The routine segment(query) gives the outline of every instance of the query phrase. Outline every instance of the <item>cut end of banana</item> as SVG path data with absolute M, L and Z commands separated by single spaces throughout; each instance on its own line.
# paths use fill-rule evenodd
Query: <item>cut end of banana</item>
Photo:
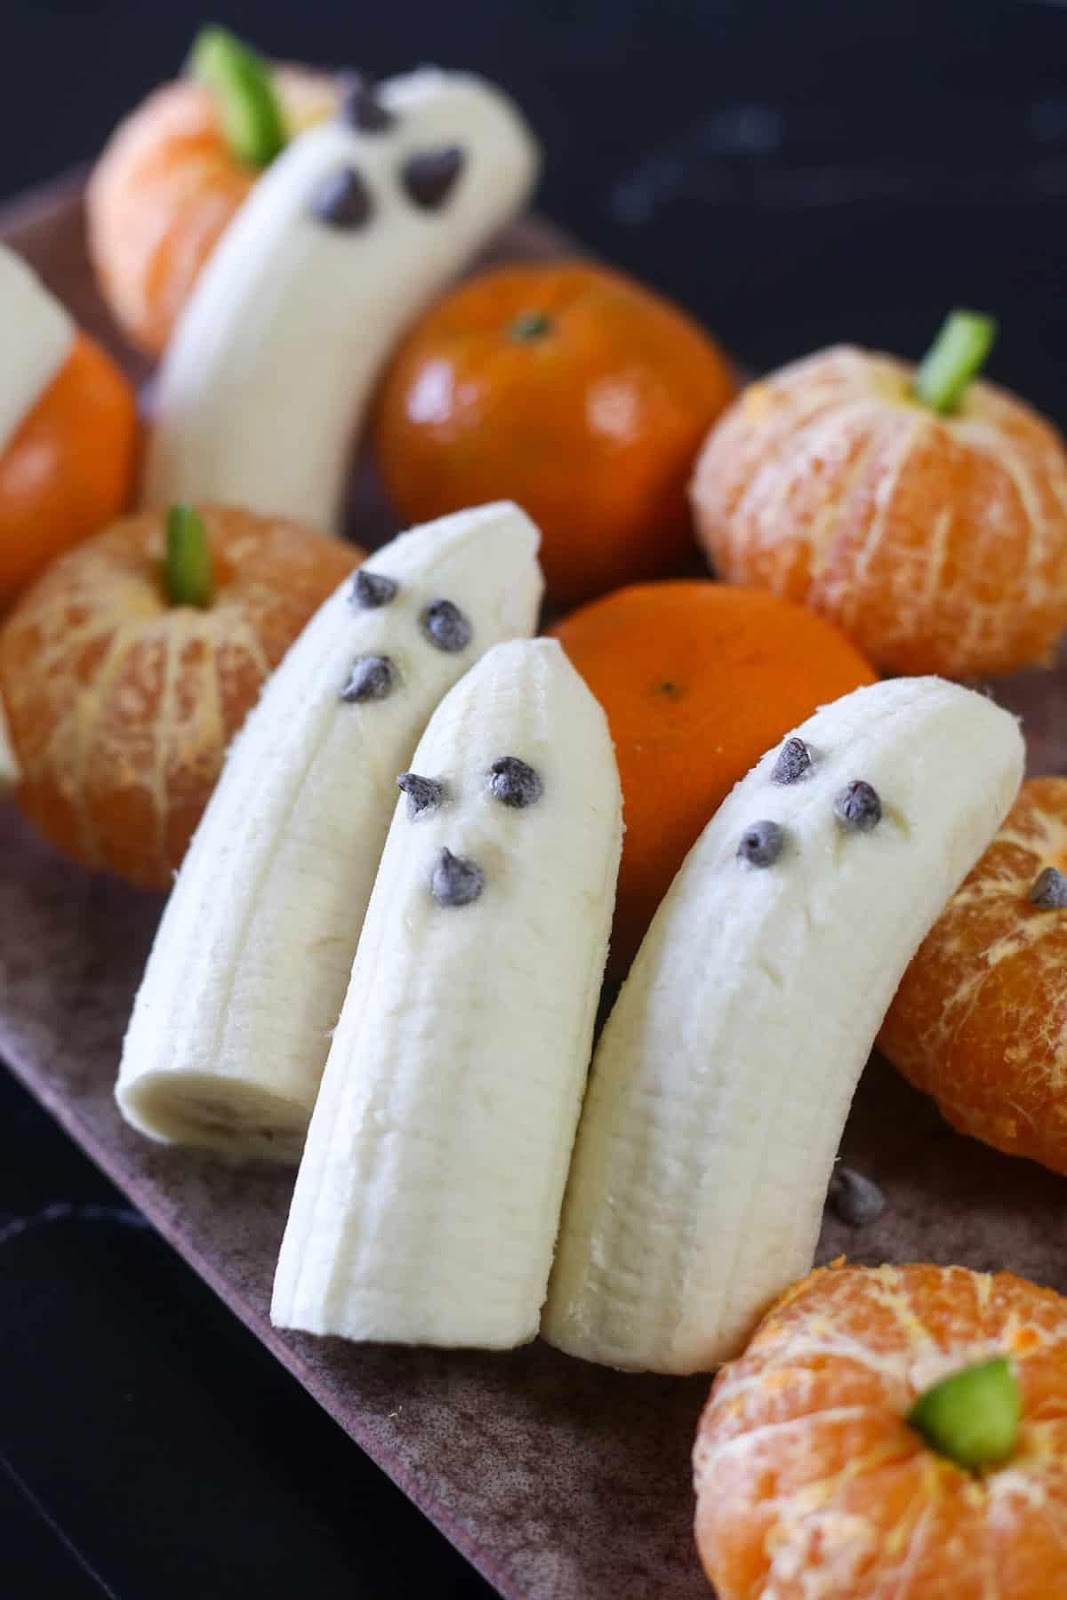
M 295 1165 L 300 1159 L 308 1116 L 305 1105 L 249 1084 L 238 1083 L 201 1073 L 157 1072 L 138 1079 L 119 1089 L 117 1097 L 123 1116 L 134 1127 L 157 1142 L 197 1148 L 234 1157 Z

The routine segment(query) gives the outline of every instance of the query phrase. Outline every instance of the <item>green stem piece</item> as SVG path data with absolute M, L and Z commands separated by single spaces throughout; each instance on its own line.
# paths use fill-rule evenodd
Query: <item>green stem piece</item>
M 163 576 L 166 595 L 172 605 L 206 609 L 211 605 L 214 591 L 211 551 L 206 529 L 200 514 L 188 504 L 178 503 L 169 508 L 166 525 L 166 551 Z
M 510 335 L 513 340 L 523 343 L 536 341 L 546 336 L 551 330 L 551 322 L 547 315 L 539 311 L 528 311 L 516 316 L 510 326 Z
M 1019 1432 L 1021 1401 L 1017 1380 L 1009 1359 L 1000 1357 L 964 1368 L 929 1388 L 916 1400 L 906 1419 L 932 1448 L 966 1470 L 978 1471 L 1005 1461 L 1014 1450 Z
M 286 142 L 285 121 L 269 67 L 257 53 L 225 28 L 211 24 L 201 29 L 194 41 L 190 58 L 191 74 L 207 88 L 215 100 L 229 147 L 239 160 L 252 167 L 265 167 L 280 153 Z
M 940 414 L 948 414 L 957 409 L 968 386 L 984 365 L 996 337 L 997 325 L 994 318 L 972 311 L 954 310 L 949 314 L 917 371 L 914 384 L 914 395 L 921 402 Z

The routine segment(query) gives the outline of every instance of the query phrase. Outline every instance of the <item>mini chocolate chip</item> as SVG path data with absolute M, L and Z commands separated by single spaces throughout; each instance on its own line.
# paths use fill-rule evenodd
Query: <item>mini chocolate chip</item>
M 1028 893 L 1028 898 L 1033 905 L 1042 909 L 1059 909 L 1067 907 L 1067 876 L 1055 868 L 1045 868 L 1038 874 Z
M 755 867 L 765 868 L 774 864 L 781 855 L 785 842 L 785 832 L 779 824 L 769 820 L 761 820 L 750 826 L 742 836 L 737 849 L 737 857 Z
M 396 780 L 397 786 L 407 795 L 407 812 L 409 819 L 414 820 L 428 810 L 436 809 L 443 801 L 445 794 L 445 786 L 440 782 L 408 771 L 399 774 Z
M 365 182 L 356 169 L 350 166 L 342 166 L 325 177 L 318 185 L 311 198 L 310 208 L 316 218 L 331 227 L 342 230 L 356 230 L 368 224 L 374 208 L 371 194 Z
M 376 609 L 388 605 L 396 596 L 399 586 L 396 581 L 384 575 L 368 571 L 361 567 L 355 573 L 351 595 L 353 602 L 361 609 Z
M 780 785 L 790 785 L 802 779 L 809 771 L 812 765 L 811 753 L 804 741 L 796 737 L 789 737 L 783 744 L 771 773 L 771 782 Z
M 388 656 L 367 655 L 356 658 L 353 664 L 349 680 L 341 692 L 341 700 L 351 703 L 382 700 L 388 696 L 396 686 L 398 679 L 396 667 Z
M 420 625 L 427 638 L 439 649 L 452 653 L 461 651 L 470 643 L 473 631 L 469 621 L 462 611 L 452 602 L 446 599 L 437 599 L 430 602 L 420 616 Z
M 828 1192 L 828 1202 L 840 1221 L 854 1227 L 866 1226 L 877 1220 L 885 1209 L 885 1197 L 878 1185 L 872 1180 L 851 1168 L 838 1166 L 831 1177 Z
M 339 120 L 357 131 L 373 133 L 384 132 L 394 125 L 396 118 L 380 101 L 371 80 L 359 74 L 352 74 L 346 79 L 338 112 Z
M 484 878 L 481 868 L 473 861 L 453 855 L 448 849 L 443 848 L 433 870 L 430 886 L 433 897 L 438 904 L 448 907 L 460 907 L 470 904 L 480 896 L 484 885 Z
M 463 150 L 458 146 L 448 146 L 415 154 L 404 163 L 401 174 L 401 181 L 409 197 L 415 205 L 424 210 L 437 210 L 444 202 L 462 171 L 465 159 Z
M 512 756 L 505 756 L 495 761 L 489 770 L 489 785 L 492 796 L 505 806 L 520 809 L 533 805 L 542 797 L 543 784 L 539 774 L 535 769 L 520 759 Z
M 839 825 L 847 832 L 868 832 L 874 829 L 882 819 L 882 805 L 878 794 L 870 784 L 862 780 L 854 780 L 838 793 L 834 801 L 834 815 Z

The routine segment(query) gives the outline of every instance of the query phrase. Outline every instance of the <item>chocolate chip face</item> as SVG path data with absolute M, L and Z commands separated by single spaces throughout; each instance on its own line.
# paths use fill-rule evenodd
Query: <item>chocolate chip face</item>
M 868 832 L 877 827 L 882 818 L 882 806 L 880 798 L 872 786 L 863 780 L 854 780 L 838 793 L 834 801 L 834 815 L 841 828 L 848 832 Z
M 494 762 L 489 770 L 489 788 L 494 799 L 511 808 L 522 809 L 533 805 L 539 801 L 543 793 L 543 784 L 539 774 L 534 768 L 517 757 L 505 756 Z
M 446 848 L 441 851 L 432 873 L 430 887 L 434 899 L 439 905 L 447 907 L 463 907 L 478 899 L 484 886 L 484 876 L 479 866 L 471 860 L 455 856 Z
M 357 703 L 382 700 L 391 694 L 400 679 L 397 670 L 389 656 L 367 655 L 356 658 L 353 664 L 349 680 L 341 692 L 341 699 L 346 702 Z
M 346 80 L 338 112 L 339 121 L 358 131 L 369 133 L 381 133 L 392 127 L 396 120 L 395 116 L 382 104 L 371 81 L 359 74 L 353 74 Z
M 463 612 L 452 602 L 446 599 L 435 599 L 422 612 L 420 623 L 423 632 L 430 642 L 443 651 L 454 653 L 461 651 L 470 643 L 473 633 L 471 624 Z
M 361 175 L 352 166 L 342 166 L 322 179 L 311 196 L 310 209 L 317 219 L 332 228 L 344 231 L 353 231 L 364 227 L 370 220 L 374 209 L 371 194 Z
M 1028 893 L 1028 899 L 1035 906 L 1042 909 L 1061 909 L 1067 907 L 1067 876 L 1055 868 L 1045 868 L 1038 874 Z
M 771 867 L 779 858 L 785 845 L 785 831 L 779 824 L 768 820 L 761 820 L 750 826 L 742 836 L 737 849 L 737 858 L 759 868 Z
M 414 820 L 425 813 L 434 810 L 443 802 L 445 795 L 445 786 L 438 781 L 408 771 L 399 774 L 396 780 L 398 786 L 407 796 L 407 813 L 410 820 Z
M 419 209 L 431 211 L 439 209 L 444 203 L 459 177 L 465 162 L 464 151 L 458 146 L 448 146 L 415 154 L 405 162 L 401 172 L 401 182 L 409 198 Z
M 771 773 L 771 781 L 778 785 L 790 785 L 799 781 L 807 775 L 812 765 L 811 754 L 804 741 L 794 736 L 785 740 Z
M 384 575 L 368 571 L 361 567 L 355 572 L 351 595 L 354 604 L 362 609 L 378 609 L 391 603 L 397 595 L 399 586 L 396 581 Z
M 828 1202 L 838 1218 L 849 1226 L 860 1227 L 874 1223 L 883 1212 L 886 1204 L 884 1194 L 874 1181 L 850 1168 L 838 1166 L 831 1177 L 828 1192 Z

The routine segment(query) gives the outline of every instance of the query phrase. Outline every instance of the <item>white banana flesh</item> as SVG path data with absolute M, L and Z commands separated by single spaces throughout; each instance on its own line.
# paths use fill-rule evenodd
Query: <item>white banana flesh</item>
M 155 1139 L 250 1157 L 297 1161 L 337 1018 L 396 798 L 396 775 L 407 763 L 436 704 L 480 655 L 497 643 L 534 632 L 542 593 L 535 524 L 513 504 L 499 503 L 452 515 L 404 534 L 371 557 L 317 612 L 273 674 L 234 744 L 166 906 L 129 1025 L 117 1085 L 118 1105 L 129 1123 Z
M 548 1277 L 606 957 L 621 843 L 621 796 L 613 749 L 603 713 L 554 640 L 500 645 L 480 662 L 439 707 L 414 757 L 414 773 L 442 787 L 436 799 L 409 791 L 394 818 L 308 1137 L 275 1279 L 272 1319 L 281 1326 L 363 1340 L 507 1349 L 535 1337 Z
M 936 679 L 901 679 L 862 689 L 822 709 L 796 732 L 811 764 L 791 745 L 769 753 L 727 799 L 692 850 L 655 918 L 598 1046 L 575 1152 L 543 1332 L 561 1350 L 615 1367 L 673 1373 L 704 1371 L 735 1355 L 770 1300 L 811 1266 L 827 1187 L 854 1088 L 904 968 L 949 897 L 995 834 L 1022 780 L 1023 742 L 1014 719 L 980 695 Z M 860 779 L 880 798 L 881 820 L 863 791 L 847 788 Z
M 212 253 L 177 328 L 160 370 L 155 428 L 146 471 L 145 503 L 160 506 L 179 500 L 229 502 L 267 513 L 292 516 L 328 529 L 338 527 L 348 464 L 373 385 L 399 334 L 525 204 L 538 172 L 538 147 L 514 105 L 492 85 L 467 74 L 424 69 L 379 85 L 367 120 L 386 124 L 362 128 L 336 120 L 300 134 L 260 178 Z
M 6 712 L 1 698 L 0 701 L 0 799 L 11 793 L 17 785 L 20 775 L 19 765 L 11 742 Z
M 54 380 L 70 356 L 76 337 L 76 325 L 64 307 L 45 287 L 28 265 L 10 249 L 0 244 L 0 456 L 4 453 L 22 424 Z

